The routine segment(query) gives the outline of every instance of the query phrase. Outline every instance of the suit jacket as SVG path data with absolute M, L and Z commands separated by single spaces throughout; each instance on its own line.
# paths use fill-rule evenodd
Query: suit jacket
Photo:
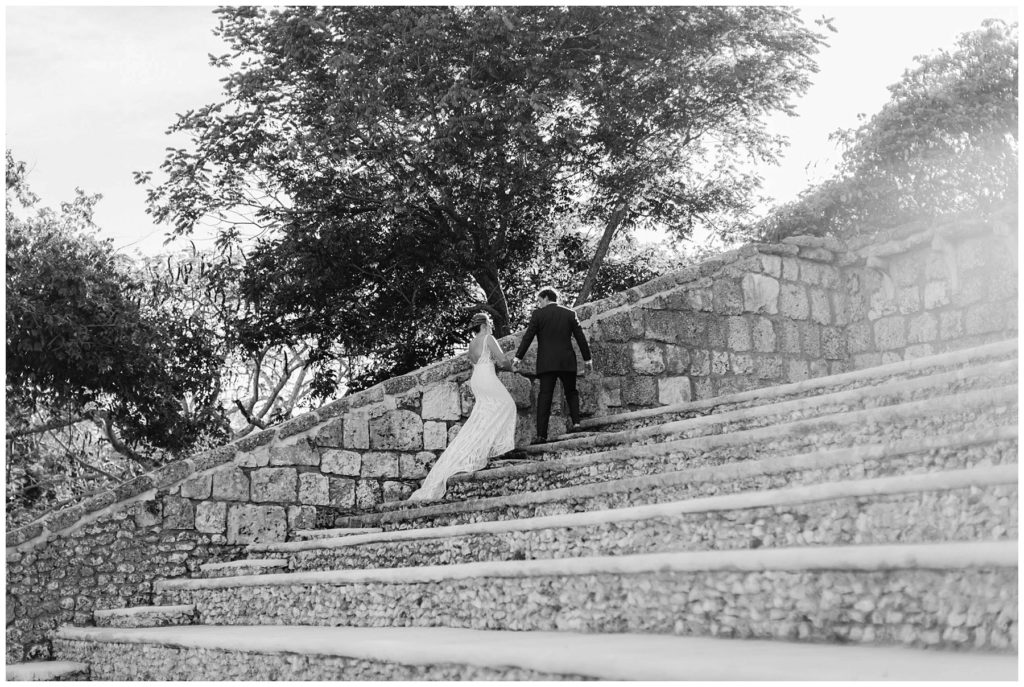
M 574 310 L 557 304 L 550 304 L 542 308 L 537 309 L 532 313 L 528 327 L 516 354 L 516 358 L 523 359 L 534 338 L 538 340 L 538 350 L 536 370 L 539 375 L 548 372 L 577 372 L 577 362 L 571 341 L 574 337 L 586 362 L 591 360 L 591 354 L 587 340 Z

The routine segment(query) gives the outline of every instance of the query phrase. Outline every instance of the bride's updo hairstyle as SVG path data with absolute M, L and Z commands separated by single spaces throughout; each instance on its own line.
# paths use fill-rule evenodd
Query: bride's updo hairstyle
M 489 314 L 485 312 L 479 312 L 474 314 L 471 321 L 471 328 L 474 333 L 480 333 L 484 324 L 487 324 L 493 331 L 493 321 Z

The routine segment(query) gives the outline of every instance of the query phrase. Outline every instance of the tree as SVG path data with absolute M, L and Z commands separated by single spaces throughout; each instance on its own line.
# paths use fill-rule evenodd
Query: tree
M 889 88 L 891 99 L 879 112 L 856 129 L 836 131 L 831 138 L 844 147 L 837 175 L 822 184 L 805 190 L 797 200 L 775 209 L 759 226 L 762 235 L 773 240 L 798 233 L 844 235 L 903 224 L 912 220 L 966 212 L 987 211 L 1017 199 L 1018 178 L 1018 99 L 1017 24 L 1008 25 L 999 20 L 986 20 L 980 29 L 960 35 L 953 51 L 941 50 L 932 55 L 915 57 L 916 64 Z
M 134 466 L 153 468 L 163 460 L 159 452 L 180 452 L 225 434 L 224 417 L 216 403 L 221 360 L 214 350 L 213 335 L 203 318 L 191 317 L 173 302 L 161 302 L 125 259 L 113 251 L 110 241 L 97 239 L 91 213 L 100 196 L 79 195 L 58 210 L 42 209 L 23 219 L 20 210 L 33 210 L 37 200 L 26 187 L 24 166 L 7 152 L 6 267 L 6 430 L 9 487 L 13 468 L 34 483 L 55 475 L 55 450 L 62 461 L 76 462 L 77 468 L 115 480 L 123 470 L 99 467 L 88 459 L 96 440 L 101 439 Z M 99 433 L 81 428 L 94 423 Z
M 560 218 L 582 203 L 606 226 L 664 221 L 684 234 L 698 222 L 738 206 L 755 179 L 720 161 L 736 157 L 770 159 L 780 142 L 763 133 L 762 118 L 804 90 L 821 38 L 803 26 L 795 11 L 766 7 L 365 7 L 220 8 L 218 30 L 233 50 L 212 63 L 228 69 L 225 101 L 183 114 L 171 129 L 191 135 L 190 148 L 171 150 L 161 167 L 168 178 L 149 192 L 150 211 L 184 235 L 204 221 L 219 222 L 223 247 L 239 247 L 250 228 L 261 235 L 248 249 L 240 289 L 254 309 L 244 337 L 254 349 L 292 337 L 315 339 L 316 387 L 329 392 L 330 345 L 377 364 L 363 382 L 406 371 L 450 352 L 461 339 L 469 310 L 482 306 L 493 312 L 499 334 L 507 333 L 523 313 L 507 294 L 523 289 L 522 267 L 535 258 L 539 241 Z

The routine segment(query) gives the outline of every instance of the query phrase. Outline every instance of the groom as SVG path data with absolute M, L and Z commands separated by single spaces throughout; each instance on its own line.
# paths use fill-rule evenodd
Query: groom
M 574 310 L 558 304 L 559 294 L 552 288 L 545 288 L 537 293 L 537 309 L 533 312 L 527 329 L 512 363 L 516 371 L 535 337 L 539 340 L 536 370 L 540 382 L 537 411 L 537 438 L 533 443 L 546 443 L 552 402 L 556 380 L 560 380 L 567 403 L 572 424 L 567 431 L 577 431 L 580 420 L 580 407 L 577 386 L 577 361 L 570 339 L 575 338 L 583 357 L 587 372 L 593 370 L 593 364 L 588 343 Z

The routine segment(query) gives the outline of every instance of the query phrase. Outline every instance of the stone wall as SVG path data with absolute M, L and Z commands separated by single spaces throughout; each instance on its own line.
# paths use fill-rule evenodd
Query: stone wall
M 778 244 L 751 244 L 576 310 L 594 350 L 595 370 L 580 382 L 583 415 L 594 416 L 665 405 L 819 376 L 1016 335 L 1016 240 L 1016 211 L 995 221 L 908 228 L 849 248 L 831 239 L 795 237 Z M 91 609 L 145 602 L 146 590 L 155 578 L 192 574 L 201 563 L 228 559 L 249 542 L 283 540 L 297 530 L 330 526 L 347 516 L 409 495 L 456 434 L 473 407 L 468 358 L 463 355 L 399 377 L 223 447 L 174 463 L 8 533 L 8 647 L 37 659 L 47 656 L 46 632 L 62 622 L 88 623 Z M 537 383 L 532 377 L 537 347 L 533 345 L 520 374 L 501 373 L 519 408 L 517 443 L 532 440 Z M 564 428 L 560 400 L 556 397 L 551 435 Z M 521 332 L 500 341 L 506 351 L 513 352 Z M 106 540 L 125 543 L 112 550 Z

